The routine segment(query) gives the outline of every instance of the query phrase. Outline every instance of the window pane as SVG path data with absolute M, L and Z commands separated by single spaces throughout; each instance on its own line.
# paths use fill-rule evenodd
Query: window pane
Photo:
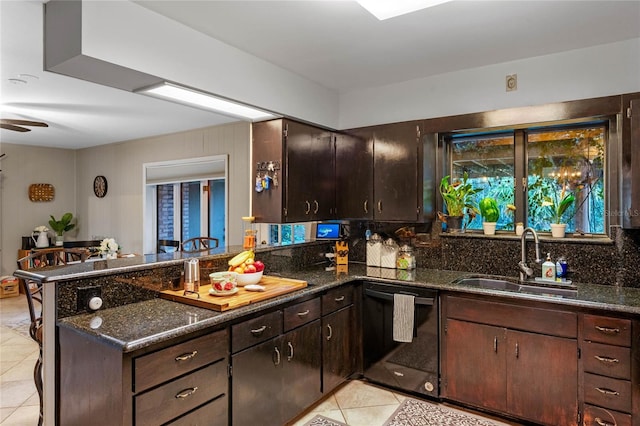
M 281 244 L 284 245 L 288 245 L 293 243 L 293 234 L 292 225 L 281 225 L 281 233 L 282 235 L 281 240 Z
M 157 185 L 157 233 L 158 239 L 174 240 L 174 206 L 173 202 L 174 186 L 171 184 Z
M 306 242 L 305 241 L 305 233 L 306 229 L 304 224 L 298 224 L 294 225 L 294 244 Z
M 225 179 L 221 179 L 217 180 L 208 180 L 209 192 L 209 237 L 218 238 L 220 247 L 224 247 L 226 245 L 225 236 L 225 214 L 226 210 L 225 201 Z
M 474 188 L 482 188 L 482 191 L 476 194 L 472 204 L 476 205 L 483 197 L 491 197 L 495 198 L 500 209 L 500 217 L 498 221 L 497 229 L 513 229 L 513 215 L 507 210 L 506 205 L 514 203 L 514 138 L 512 133 L 464 135 L 454 137 L 452 141 L 452 169 L 451 182 L 461 181 L 465 172 L 468 174 L 469 180 Z M 482 229 L 482 219 L 479 214 L 469 225 L 467 229 Z
M 182 241 L 186 241 L 188 239 L 201 236 L 200 215 L 200 182 L 181 183 L 182 225 Z
M 530 133 L 527 138 L 528 170 L 528 225 L 537 230 L 549 231 L 551 223 L 567 223 L 567 232 L 604 233 L 604 157 L 606 128 L 603 124 L 588 127 L 547 129 Z M 568 202 L 566 209 L 559 208 L 564 197 L 569 200 L 572 195 L 574 202 Z

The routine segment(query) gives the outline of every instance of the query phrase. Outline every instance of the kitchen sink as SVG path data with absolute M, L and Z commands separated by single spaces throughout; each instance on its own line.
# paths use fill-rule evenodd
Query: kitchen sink
M 547 286 L 513 282 L 503 279 L 487 277 L 481 277 L 476 276 L 472 277 L 466 277 L 457 279 L 452 283 L 469 286 L 488 289 L 501 290 L 547 296 L 569 298 L 575 298 L 577 294 L 577 289 L 575 288 Z

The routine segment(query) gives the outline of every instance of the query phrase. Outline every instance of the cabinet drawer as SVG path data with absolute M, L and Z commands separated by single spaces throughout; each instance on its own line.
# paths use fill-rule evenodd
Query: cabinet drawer
M 323 316 L 336 311 L 353 303 L 353 286 L 349 285 L 339 287 L 331 290 L 322 296 L 322 314 Z
M 249 347 L 267 340 L 282 333 L 282 311 L 275 311 L 235 325 L 231 327 L 232 339 L 232 352 L 235 353 Z
M 227 396 L 223 395 L 199 408 L 167 424 L 167 426 L 228 426 L 228 415 L 229 409 Z
M 228 335 L 226 329 L 187 341 L 134 359 L 134 392 L 139 392 L 223 358 L 228 356 Z
M 584 388 L 585 402 L 603 407 L 610 408 L 619 411 L 629 413 L 631 409 L 631 382 L 629 381 L 600 376 L 588 373 L 584 373 Z
M 228 393 L 227 362 L 221 361 L 196 371 L 135 397 L 134 401 L 135 411 L 135 426 L 150 426 L 163 424 L 209 401 L 218 396 Z
M 630 348 L 618 346 L 607 345 L 585 341 L 583 344 L 583 349 L 584 371 L 615 378 L 630 380 L 631 376 L 631 352 Z
M 284 330 L 285 332 L 319 318 L 321 310 L 321 301 L 319 297 L 317 298 L 288 307 L 284 309 Z
M 632 426 L 631 415 L 589 405 L 585 405 L 583 426 Z
M 446 301 L 447 317 L 451 318 L 497 326 L 562 337 L 577 338 L 577 313 L 529 307 L 496 302 L 492 302 L 462 297 L 447 296 Z
M 630 346 L 631 340 L 631 320 L 592 315 L 584 315 L 583 321 L 584 335 L 584 340 L 588 340 L 596 342 L 616 345 L 621 346 Z

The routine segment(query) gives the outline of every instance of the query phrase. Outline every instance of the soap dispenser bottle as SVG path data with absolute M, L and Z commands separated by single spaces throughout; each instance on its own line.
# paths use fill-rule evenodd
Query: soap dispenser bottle
M 547 257 L 545 262 L 542 265 L 542 278 L 546 280 L 554 280 L 555 282 L 556 274 L 556 265 L 551 259 L 550 253 L 547 253 Z

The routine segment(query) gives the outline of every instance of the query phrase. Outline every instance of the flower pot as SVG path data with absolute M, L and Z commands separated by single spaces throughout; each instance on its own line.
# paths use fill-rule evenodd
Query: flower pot
M 64 237 L 61 235 L 56 235 L 55 240 L 55 246 L 63 246 L 64 241 Z
M 495 235 L 496 227 L 497 226 L 497 222 L 483 222 L 482 227 L 483 225 L 483 230 L 485 235 Z
M 465 233 L 464 224 L 464 216 L 447 216 L 446 219 L 447 229 L 447 233 Z
M 552 237 L 555 238 L 565 238 L 566 224 L 551 224 L 551 229 Z

